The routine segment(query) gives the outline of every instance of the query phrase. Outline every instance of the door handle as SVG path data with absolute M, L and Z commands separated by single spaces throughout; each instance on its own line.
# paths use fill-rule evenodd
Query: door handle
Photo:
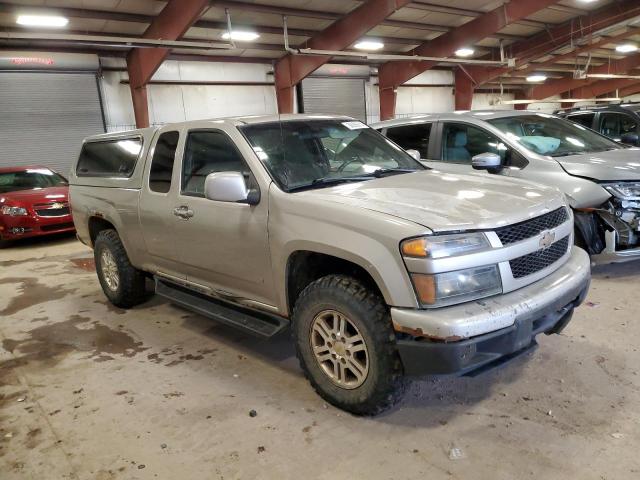
M 186 220 L 194 216 L 194 212 L 187 206 L 181 206 L 173 209 L 173 213 L 174 215 Z

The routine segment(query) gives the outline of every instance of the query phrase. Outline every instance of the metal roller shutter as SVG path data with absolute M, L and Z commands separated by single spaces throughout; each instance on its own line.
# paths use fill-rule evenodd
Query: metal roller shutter
M 51 167 L 66 176 L 78 155 L 83 137 L 105 132 L 96 77 L 94 73 L 50 73 L 0 72 L 0 166 L 25 165 L 43 165 Z
M 318 113 L 344 115 L 350 116 L 366 122 L 365 82 L 360 78 L 321 78 L 307 77 L 302 82 L 302 96 L 304 113 Z

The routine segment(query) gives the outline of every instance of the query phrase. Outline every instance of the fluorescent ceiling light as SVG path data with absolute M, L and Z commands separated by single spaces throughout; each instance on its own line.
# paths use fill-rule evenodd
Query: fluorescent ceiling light
M 257 39 L 260 35 L 254 32 L 246 31 L 235 31 L 235 30 L 230 33 L 228 32 L 223 33 L 222 38 L 226 40 L 247 41 L 253 41 Z
M 628 43 L 629 44 L 623 44 L 619 45 L 616 47 L 616 51 L 620 53 L 627 53 L 634 52 L 639 49 L 637 45 Z
M 64 17 L 60 16 L 38 15 L 19 15 L 17 18 L 16 23 L 20 25 L 27 26 L 50 27 L 65 27 L 68 23 L 68 19 Z
M 371 50 L 373 51 L 382 49 L 385 45 L 381 42 L 377 41 L 360 41 L 353 46 L 357 49 L 364 50 Z
M 543 82 L 547 79 L 546 75 L 542 74 L 534 74 L 526 77 L 527 82 L 532 82 L 530 83 L 539 82 Z
M 473 49 L 464 47 L 457 50 L 456 49 L 455 55 L 459 57 L 468 57 L 474 54 L 474 50 Z

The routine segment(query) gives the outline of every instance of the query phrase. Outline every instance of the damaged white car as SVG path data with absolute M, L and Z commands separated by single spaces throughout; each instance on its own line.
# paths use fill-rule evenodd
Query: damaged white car
M 497 111 L 493 112 L 465 112 L 417 116 L 378 123 L 373 126 L 429 166 L 446 172 L 471 173 L 472 168 L 490 174 L 500 174 L 529 180 L 556 187 L 563 191 L 575 214 L 575 242 L 590 253 L 595 263 L 609 263 L 640 259 L 640 148 L 629 148 L 613 141 L 587 128 L 552 115 L 522 111 Z

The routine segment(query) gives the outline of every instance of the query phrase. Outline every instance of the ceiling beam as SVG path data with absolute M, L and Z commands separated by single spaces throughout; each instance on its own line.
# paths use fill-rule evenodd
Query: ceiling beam
M 29 6 L 28 11 L 35 14 L 50 14 L 55 13 L 69 18 L 92 19 L 130 23 L 149 24 L 153 21 L 154 17 L 149 15 L 82 8 Z M 375 35 L 375 38 L 387 44 L 416 46 L 424 42 L 424 38 L 413 36 L 391 37 Z M 273 26 L 250 24 L 238 24 L 233 22 L 234 27 L 240 29 L 250 29 L 260 34 L 268 34 L 283 35 L 283 28 L 279 26 Z M 198 28 L 226 31 L 227 27 L 226 22 L 200 19 L 192 26 Z M 319 30 L 288 28 L 289 35 L 296 37 L 311 37 L 321 31 Z M 23 9 L 21 6 L 0 1 L 0 13 L 16 14 Z M 419 24 L 418 30 L 425 31 L 434 31 L 425 28 L 425 24 Z M 335 20 L 341 17 L 337 14 L 330 13 L 330 19 Z M 449 27 L 440 27 L 440 31 L 448 31 Z M 417 26 L 413 23 L 408 22 L 412 26 Z M 328 15 L 320 13 L 325 17 Z
M 557 2 L 559 0 L 513 0 L 510 2 L 502 5 L 430 41 L 425 42 L 410 52 L 410 55 L 442 57 L 452 56 L 459 47 L 472 46 L 479 41 L 497 32 L 512 23 L 528 16 Z M 380 97 L 381 119 L 393 118 L 395 111 L 395 91 L 398 85 L 402 84 L 414 77 L 436 65 L 436 62 L 427 62 L 423 61 L 405 62 L 392 61 L 384 64 L 379 68 L 380 87 L 379 91 Z
M 314 36 L 305 43 L 305 48 L 325 50 L 343 50 L 349 46 L 390 15 L 407 4 L 410 0 L 369 0 L 346 15 L 333 23 L 323 31 Z M 276 63 L 274 72 L 275 76 L 278 107 L 279 113 L 293 113 L 293 87 L 298 84 L 301 80 L 330 60 L 331 56 L 299 56 L 288 54 Z
M 182 37 L 201 15 L 209 5 L 209 0 L 169 0 L 164 8 L 148 27 L 143 35 L 143 38 L 150 39 L 176 40 Z M 131 83 L 133 88 L 141 87 L 147 83 L 169 53 L 169 48 L 145 49 L 133 49 L 127 57 L 130 73 Z
M 457 16 L 461 16 L 471 18 L 475 18 L 480 16 L 486 12 L 456 7 L 435 4 L 427 2 L 413 0 L 407 7 L 408 8 L 437 13 L 442 13 Z M 538 29 L 547 28 L 547 24 L 543 22 L 530 20 L 522 20 L 514 23 L 521 25 L 533 27 Z M 357 0 L 361 2 L 365 0 Z
M 603 37 L 599 40 L 593 43 L 578 47 L 567 53 L 559 55 L 554 55 L 551 59 L 544 62 L 534 63 L 530 63 L 527 67 L 513 71 L 512 73 L 521 74 L 525 74 L 533 72 L 541 68 L 553 66 L 560 62 L 568 60 L 574 60 L 578 55 L 591 52 L 605 45 L 622 40 L 635 35 L 640 35 L 640 28 L 631 28 L 619 35 L 608 37 Z M 577 98 L 584 98 L 582 97 L 574 97 Z
M 635 81 L 638 82 L 634 84 L 620 89 L 618 93 L 618 95 L 622 98 L 623 98 L 636 94 L 640 93 L 640 82 Z
M 543 99 L 585 86 L 594 83 L 595 79 L 582 79 L 566 78 L 546 82 L 543 84 L 531 87 L 529 94 L 529 99 L 539 100 Z M 624 74 L 636 68 L 640 68 L 640 54 L 634 54 L 622 59 L 613 61 L 609 63 L 590 69 L 588 73 L 597 74 Z
M 574 40 L 585 38 L 596 34 L 601 30 L 608 28 L 640 15 L 640 2 L 636 0 L 620 0 L 607 5 L 602 8 L 571 20 L 562 24 L 548 29 L 525 40 L 511 44 L 507 48 L 507 56 L 516 59 L 516 70 L 537 58 L 543 57 Z M 477 85 L 480 85 L 508 73 L 512 69 L 502 67 L 500 68 L 470 68 L 469 71 Z
M 294 17 L 309 18 L 329 20 L 337 20 L 345 15 L 339 13 L 322 11 L 262 4 L 231 0 L 222 0 L 220 1 L 215 1 L 215 6 L 228 8 L 231 11 L 245 11 L 277 15 L 282 15 Z M 451 27 L 420 22 L 414 22 L 388 19 L 380 22 L 380 25 L 407 29 L 428 31 L 435 32 L 448 32 L 455 29 Z M 497 34 L 490 36 L 511 40 L 522 40 L 522 36 L 507 34 Z
M 127 66 L 137 128 L 149 126 L 149 120 L 146 85 L 171 51 L 167 48 L 153 48 L 151 49 L 132 49 L 127 56 Z M 187 30 L 195 23 L 209 5 L 209 0 L 169 0 L 162 11 L 156 16 L 143 35 L 143 38 L 150 39 L 176 40 L 182 37 Z
M 637 79 L 613 79 L 609 80 L 594 81 L 594 83 L 570 90 L 568 94 L 572 98 L 593 98 L 631 86 L 639 82 Z

